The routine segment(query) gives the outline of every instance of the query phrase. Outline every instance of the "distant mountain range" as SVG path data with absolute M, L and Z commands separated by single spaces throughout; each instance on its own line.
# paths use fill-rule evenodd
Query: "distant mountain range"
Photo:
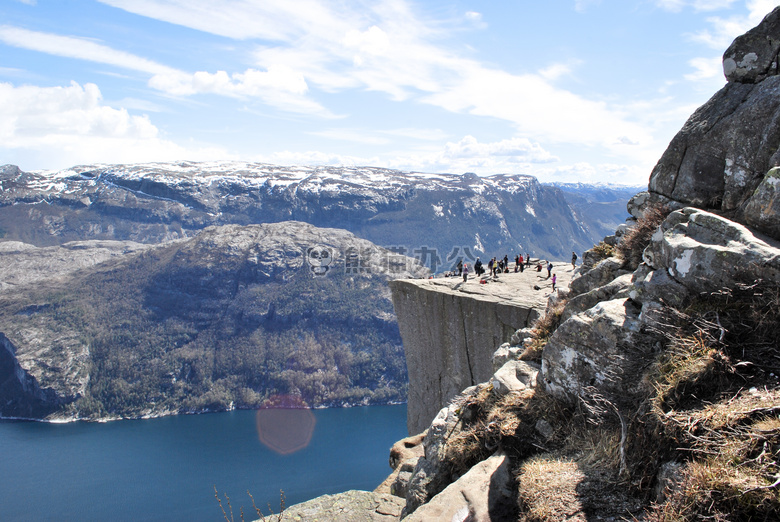
M 0 417 L 105 419 L 257 407 L 276 394 L 295 395 L 314 407 L 405 401 L 408 377 L 399 333 L 386 282 L 392 278 L 422 277 L 448 269 L 460 259 L 529 252 L 540 258 L 569 259 L 570 253 L 591 247 L 627 218 L 626 203 L 640 188 L 584 185 L 542 185 L 533 176 L 420 174 L 376 168 L 292 167 L 239 163 L 168 163 L 128 165 L 88 165 L 55 172 L 24 172 L 12 165 L 0 166 Z
M 129 240 L 146 244 L 191 236 L 209 225 L 268 223 L 295 220 L 320 226 L 345 229 L 376 244 L 418 258 L 436 273 L 447 269 L 459 259 L 529 252 L 539 258 L 567 259 L 572 250 L 581 251 L 592 246 L 628 217 L 624 203 L 642 188 L 562 184 L 545 186 L 529 175 L 502 175 L 481 177 L 475 175 L 427 174 L 368 167 L 285 167 L 253 163 L 201 163 L 185 162 L 124 165 L 86 165 L 55 172 L 24 172 L 11 164 L 0 168 L 0 239 L 17 240 L 40 246 L 90 239 Z

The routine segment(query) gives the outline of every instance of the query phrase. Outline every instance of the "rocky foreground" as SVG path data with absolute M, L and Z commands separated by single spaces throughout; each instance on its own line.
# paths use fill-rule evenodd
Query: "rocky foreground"
M 521 328 L 493 353 L 494 375 L 452 396 L 423 432 L 397 443 L 390 453 L 395 472 L 350 520 L 545 521 L 780 521 L 780 282 L 780 201 L 777 190 L 780 164 L 780 6 L 757 27 L 735 40 L 724 55 L 724 71 L 729 83 L 690 118 L 652 172 L 648 190 L 628 203 L 632 219 L 588 252 L 568 286 L 549 300 L 544 314 L 528 328 Z M 442 285 L 395 282 L 394 296 L 402 331 L 417 332 L 421 346 L 434 353 L 449 351 L 448 333 L 469 322 L 469 311 L 485 309 L 484 295 L 466 296 Z M 445 301 L 459 302 L 462 317 L 436 335 L 423 335 L 424 318 L 439 315 Z M 495 347 L 495 337 L 488 332 L 480 362 L 451 364 L 451 371 L 471 376 L 472 367 L 487 364 L 485 353 Z M 309 511 L 307 520 L 346 520 L 329 511 L 343 496 L 322 501 L 322 514 Z M 409 403 L 414 426 L 419 426 L 421 406 Z M 410 401 L 425 401 L 426 394 L 410 394 Z M 453 337 L 453 347 L 473 344 Z M 438 368 L 420 371 L 437 377 Z M 392 505 L 387 492 L 402 500 Z M 303 516 L 293 507 L 292 520 Z

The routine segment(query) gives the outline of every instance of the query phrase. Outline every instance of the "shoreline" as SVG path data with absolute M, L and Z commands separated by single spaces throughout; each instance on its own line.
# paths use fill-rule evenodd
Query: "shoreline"
M 225 413 L 233 411 L 239 411 L 258 410 L 261 408 L 252 408 L 232 407 L 232 408 L 221 410 L 214 410 L 171 412 L 163 412 L 153 413 L 135 416 L 122 416 L 91 418 L 68 417 L 58 418 L 40 418 L 10 417 L 0 416 L 0 422 L 37 422 L 51 424 L 68 424 L 77 422 L 94 423 L 106 423 L 125 420 L 148 420 L 181 415 L 198 415 L 218 413 Z M 347 404 L 339 406 L 316 406 L 304 409 L 318 410 L 348 408 L 382 406 L 395 406 L 403 404 L 407 404 L 407 401 L 391 401 L 391 402 L 379 404 Z

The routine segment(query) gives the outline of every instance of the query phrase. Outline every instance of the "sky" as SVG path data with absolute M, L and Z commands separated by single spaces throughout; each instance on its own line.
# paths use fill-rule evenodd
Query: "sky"
M 780 0 L 4 0 L 0 0 L 0 164 L 16 164 L 23 170 L 62 169 L 82 164 L 229 160 L 291 165 L 357 165 L 436 173 L 531 174 L 544 181 L 646 185 L 653 166 L 691 113 L 725 85 L 721 57 L 733 39 L 757 24 Z

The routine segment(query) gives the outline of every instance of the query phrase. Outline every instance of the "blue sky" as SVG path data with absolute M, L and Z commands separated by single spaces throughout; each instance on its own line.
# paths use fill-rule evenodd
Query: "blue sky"
M 645 184 L 653 166 L 692 111 L 724 85 L 720 58 L 734 37 L 753 27 L 780 2 L 776 0 L 332 0 L 0 0 L 0 163 L 18 164 L 23 170 L 60 169 L 80 164 L 189 160 L 242 160 L 288 165 L 366 165 L 427 172 L 528 173 L 542 180 Z

